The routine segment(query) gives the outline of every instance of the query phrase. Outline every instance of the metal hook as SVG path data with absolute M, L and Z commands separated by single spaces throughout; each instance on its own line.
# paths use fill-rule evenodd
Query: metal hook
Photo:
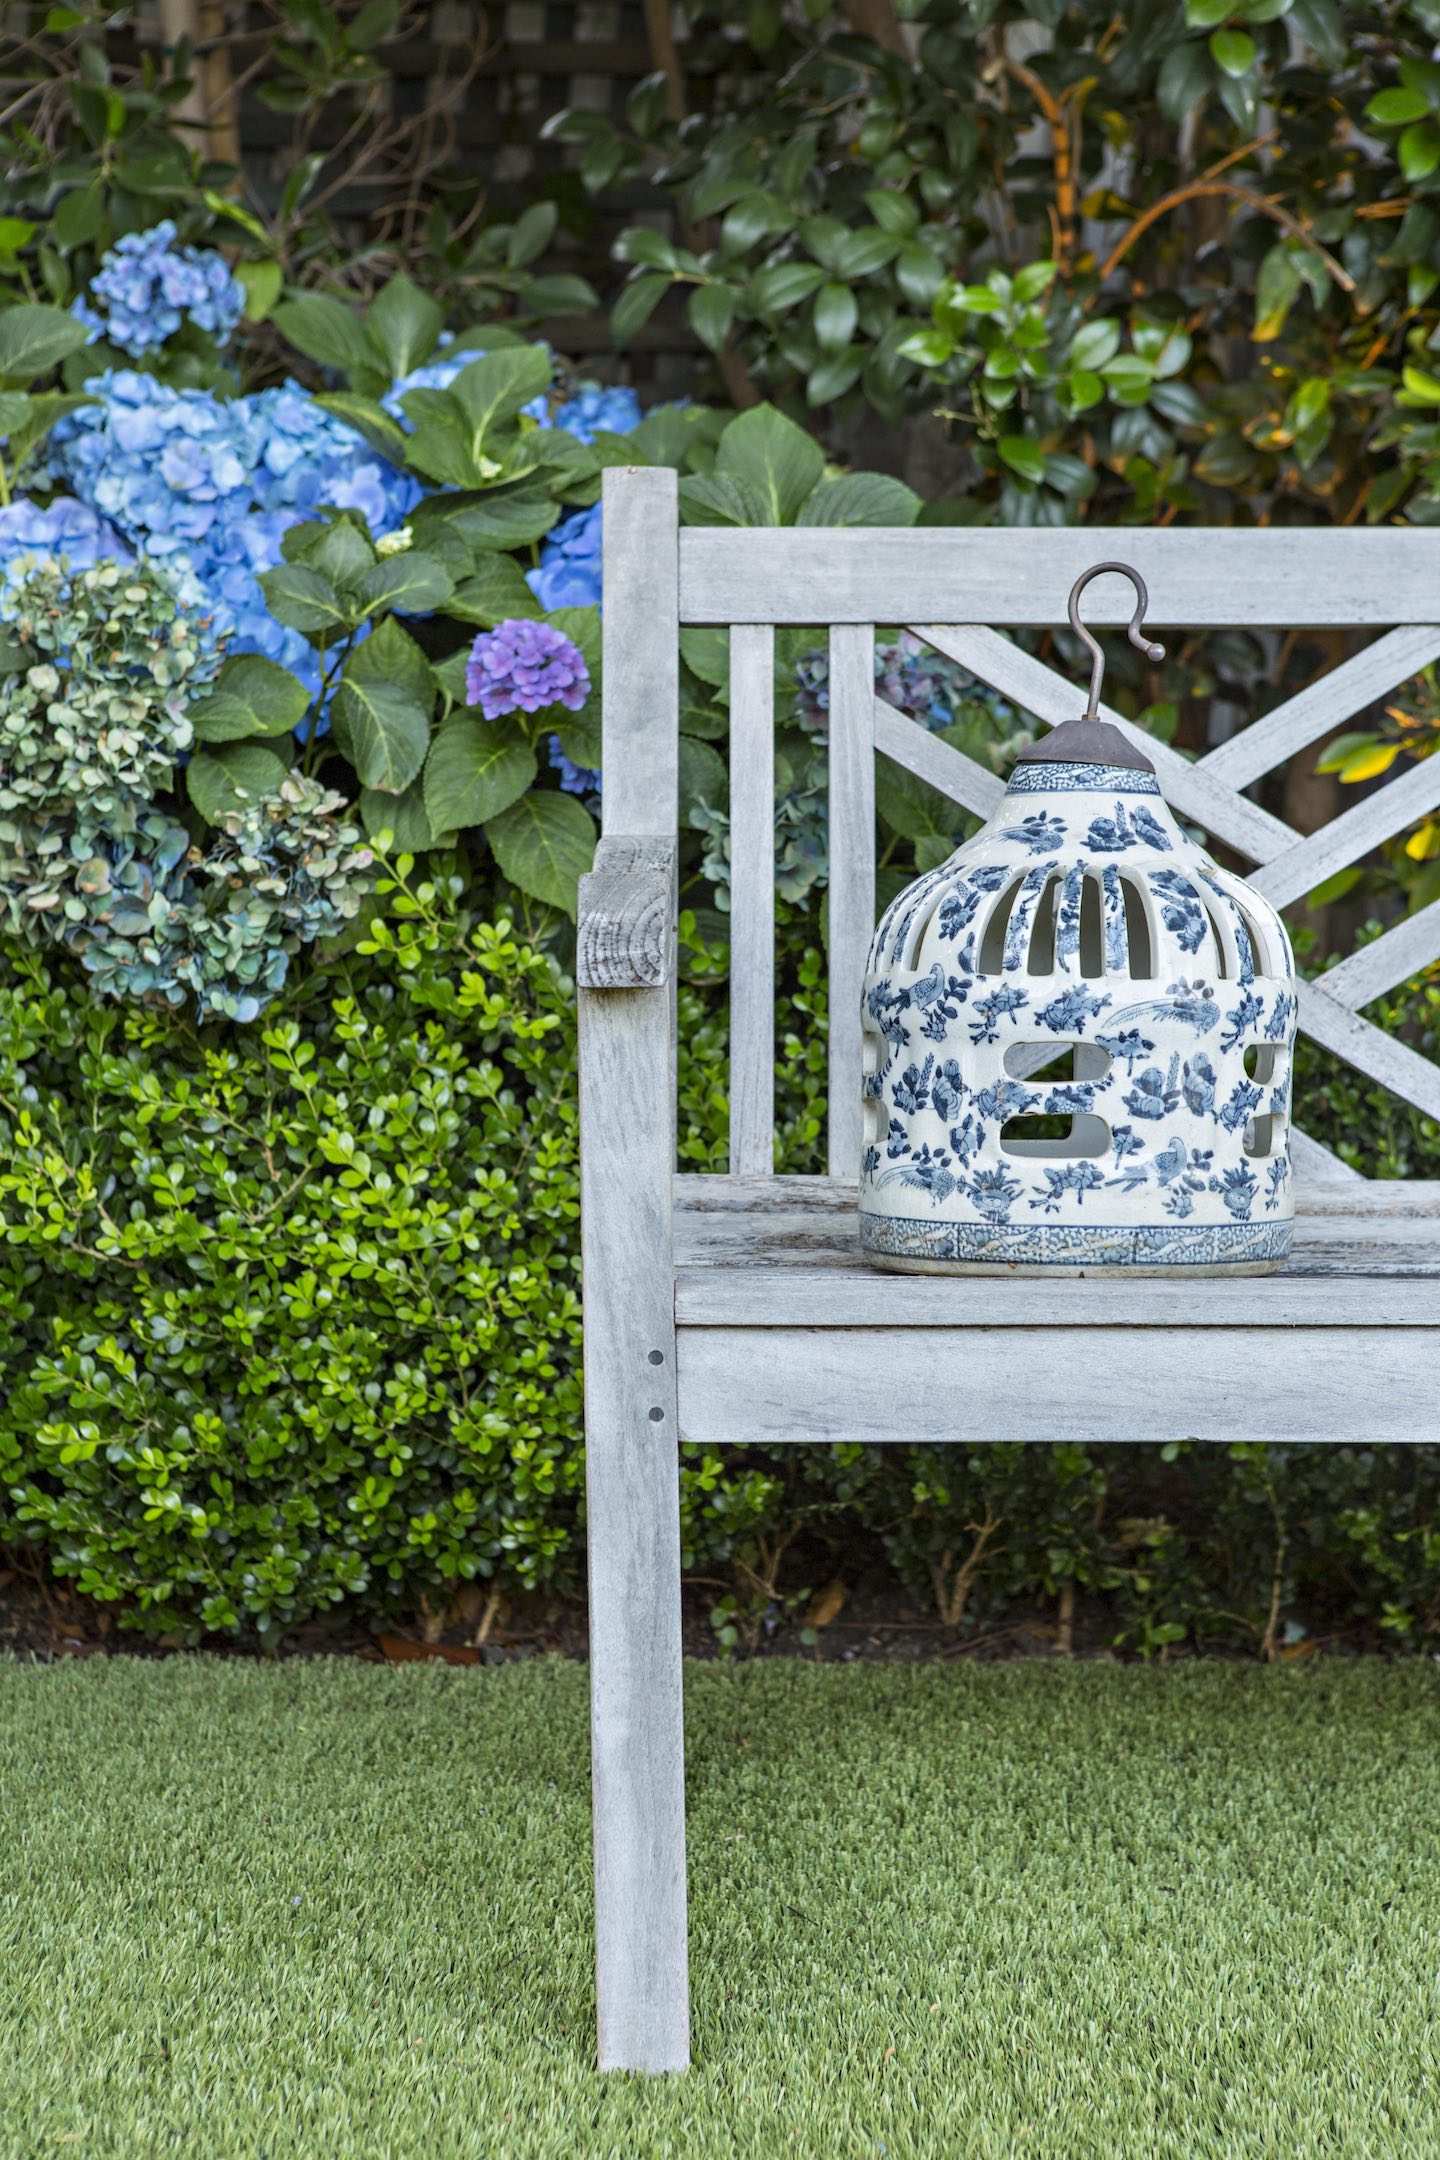
M 1148 609 L 1148 592 L 1143 577 L 1132 567 L 1116 560 L 1096 564 L 1077 579 L 1069 595 L 1068 614 L 1070 625 L 1093 655 L 1089 698 L 1084 718 L 1093 721 L 1097 720 L 1105 663 L 1103 652 L 1096 638 L 1080 619 L 1079 600 L 1084 588 L 1095 578 L 1110 571 L 1129 578 L 1136 591 L 1137 605 L 1128 627 L 1128 637 L 1133 646 L 1154 663 L 1164 658 L 1164 645 L 1148 641 L 1142 634 L 1143 619 Z

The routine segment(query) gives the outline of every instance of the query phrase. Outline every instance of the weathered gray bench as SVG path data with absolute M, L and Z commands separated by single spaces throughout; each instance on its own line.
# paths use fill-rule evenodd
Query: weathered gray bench
M 1106 555 L 1134 559 L 1150 582 L 1153 626 L 1357 626 L 1378 633 L 1359 653 L 1194 764 L 1146 740 L 1171 806 L 1254 864 L 1253 883 L 1283 907 L 1440 803 L 1440 757 L 1415 765 L 1304 838 L 1241 791 L 1440 655 L 1440 532 L 677 530 L 675 475 L 660 469 L 606 473 L 604 547 L 604 838 L 580 899 L 579 946 L 584 1286 L 599 2055 L 601 2068 L 682 2069 L 688 2048 L 677 1442 L 1440 1440 L 1433 1327 L 1440 1316 L 1440 1184 L 1371 1184 L 1297 1133 L 1298 1249 L 1283 1273 L 1257 1280 L 995 1280 L 876 1274 L 861 1262 L 855 1223 L 862 1109 L 859 987 L 874 919 L 874 753 L 881 752 L 980 816 L 992 811 L 1002 783 L 875 695 L 872 626 L 903 623 L 1047 725 L 1078 713 L 1077 688 L 1001 635 L 1003 627 L 1056 624 L 1075 576 Z M 773 1176 L 773 626 L 830 627 L 829 1177 Z M 672 1057 L 680 625 L 730 626 L 732 919 L 730 1176 L 676 1176 Z M 1360 1018 L 1357 1009 L 1440 955 L 1438 902 L 1301 987 L 1300 1025 L 1311 1037 L 1440 1119 L 1440 1068 Z M 903 1328 L 908 1356 L 886 1355 Z

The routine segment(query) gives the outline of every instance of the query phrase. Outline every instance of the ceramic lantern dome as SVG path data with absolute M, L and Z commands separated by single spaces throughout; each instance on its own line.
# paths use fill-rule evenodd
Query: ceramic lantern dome
M 1164 654 L 1140 635 L 1147 599 L 1143 580 L 1125 565 L 1105 563 L 1085 574 L 1070 594 L 1070 622 L 1096 655 L 1088 711 L 1022 753 L 997 812 L 943 866 L 916 881 L 884 914 L 871 948 L 864 991 L 865 1137 L 860 1194 L 862 1245 L 872 1262 L 893 1270 L 1027 1272 L 1123 1267 L 1148 1273 L 1269 1272 L 1286 1257 L 1293 1225 L 1288 1109 L 1297 1004 L 1288 935 L 1273 908 L 1190 839 L 1163 802 L 1152 764 L 1120 730 L 1097 718 L 1103 658 L 1077 612 L 1081 589 L 1104 570 L 1123 570 L 1139 594 L 1129 636 L 1152 659 Z

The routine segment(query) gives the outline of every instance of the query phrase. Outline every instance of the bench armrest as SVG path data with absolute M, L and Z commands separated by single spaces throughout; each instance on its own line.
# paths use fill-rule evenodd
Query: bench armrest
M 596 991 L 655 989 L 668 985 L 674 969 L 673 899 L 676 846 L 674 840 L 657 838 L 609 838 L 599 842 L 592 871 L 579 880 L 576 981 L 581 990 Z

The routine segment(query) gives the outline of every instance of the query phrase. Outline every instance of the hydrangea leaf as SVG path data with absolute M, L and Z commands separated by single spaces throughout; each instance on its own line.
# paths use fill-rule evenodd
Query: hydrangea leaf
M 725 808 L 728 803 L 728 776 L 724 761 L 711 745 L 682 734 L 678 746 L 679 774 L 678 792 L 681 815 L 687 819 L 693 807 L 702 804 L 712 810 Z
M 191 708 L 190 716 L 197 741 L 209 743 L 243 740 L 248 737 L 287 737 L 303 720 L 309 704 L 309 691 L 290 671 L 260 654 L 243 654 L 226 660 L 213 694 Z
M 449 836 L 434 830 L 426 809 L 421 785 L 417 780 L 399 795 L 373 789 L 361 790 L 360 813 L 367 835 L 376 842 L 389 835 L 389 849 L 395 852 L 417 854 L 428 850 Z
M 408 439 L 404 431 L 378 401 L 353 392 L 319 394 L 316 403 L 355 430 L 376 451 L 398 465 L 404 465 L 408 448 Z
M 601 680 L 602 642 L 599 607 L 593 605 L 561 607 L 546 612 L 546 621 L 570 640 L 579 650 L 591 677 L 592 698 Z
M 354 311 L 328 294 L 304 293 L 284 301 L 273 309 L 272 320 L 294 347 L 318 364 L 336 368 L 350 375 L 384 374 L 379 356 Z
M 446 612 L 457 620 L 491 629 L 501 621 L 540 616 L 544 612 L 516 563 L 509 555 L 494 554 L 480 557 L 473 574 L 457 585 L 447 604 Z
M 276 792 L 289 768 L 284 757 L 270 745 L 240 740 L 195 753 L 186 767 L 186 787 L 191 803 L 210 824 L 218 825 L 227 815 Z
M 402 273 L 392 278 L 378 293 L 367 315 L 366 328 L 368 335 L 389 361 L 392 373 L 397 380 L 424 362 L 435 348 L 444 325 L 444 315 L 441 307 Z
M 819 527 L 878 526 L 912 525 L 920 508 L 920 498 L 899 480 L 880 473 L 851 473 L 821 483 L 803 505 L 796 519 L 797 525 Z
M 507 490 L 494 492 L 454 513 L 450 521 L 476 548 L 505 549 L 531 544 L 541 539 L 558 521 L 562 513 L 547 489 L 529 482 Z
M 392 618 L 386 618 L 349 656 L 331 709 L 340 746 L 350 758 L 362 785 L 394 794 L 402 793 L 421 771 L 429 740 L 435 687 L 424 654 Z
M 823 477 L 824 454 L 819 444 L 801 428 L 767 403 L 754 407 L 731 422 L 722 435 L 716 454 L 716 475 L 750 487 L 765 507 L 765 524 L 793 525 L 801 507 Z
M 485 831 L 502 874 L 522 891 L 573 916 L 576 912 L 578 879 L 592 867 L 597 835 L 593 821 L 575 797 L 557 791 L 529 792 L 501 814 L 487 822 Z
M 28 383 L 86 344 L 87 329 L 65 310 L 49 306 L 21 304 L 0 312 L 0 376 Z
M 363 577 L 357 594 L 367 616 L 385 608 L 410 615 L 432 614 L 448 605 L 454 589 L 449 573 L 434 559 L 417 551 L 407 551 L 378 561 Z
M 355 612 L 346 606 L 330 581 L 304 564 L 287 564 L 261 575 L 259 580 L 271 612 L 279 622 L 311 636 L 342 631 L 351 626 Z
M 320 536 L 299 559 L 319 575 L 328 580 L 346 600 L 359 600 L 365 578 L 377 561 L 375 548 L 366 535 L 349 516 L 331 519 L 321 527 Z
M 452 830 L 485 823 L 511 807 L 535 781 L 537 767 L 534 753 L 524 741 L 464 711 L 446 720 L 437 732 L 426 759 L 424 775 L 424 802 L 431 824 L 436 830 Z
M 719 474 L 712 476 L 687 477 L 680 482 L 678 493 L 682 523 L 695 526 L 759 526 L 769 523 L 765 497 L 747 481 Z
M 507 423 L 513 422 L 523 406 L 548 388 L 553 367 L 547 353 L 540 346 L 523 346 L 482 355 L 456 377 L 447 394 L 461 414 L 468 430 L 471 452 L 476 458 L 493 453 L 493 446 Z

